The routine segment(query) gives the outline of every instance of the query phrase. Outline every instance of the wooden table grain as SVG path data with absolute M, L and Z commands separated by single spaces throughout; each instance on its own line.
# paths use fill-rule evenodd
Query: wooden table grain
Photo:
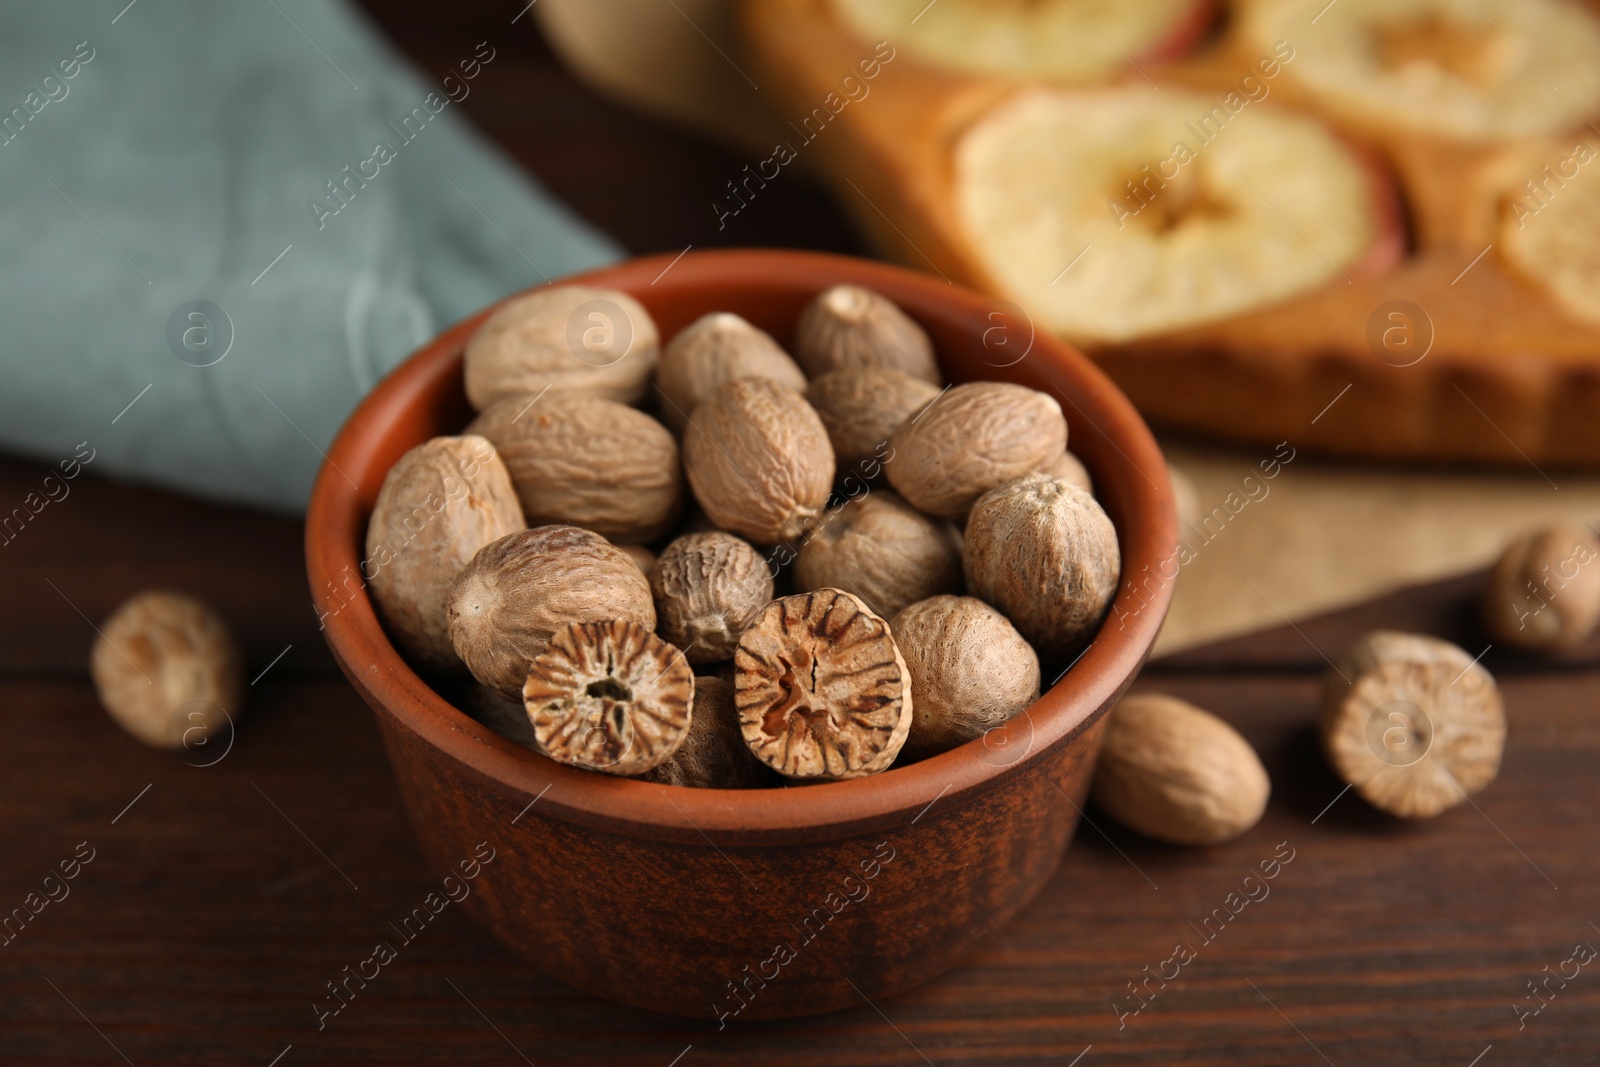
M 701 1065 L 1069 1064 L 1412 1065 L 1592 1064 L 1600 1053 L 1600 968 L 1572 964 L 1577 945 L 1600 945 L 1600 823 L 1600 649 L 1592 645 L 1556 662 L 1485 652 L 1505 691 L 1511 730 L 1500 779 L 1473 800 L 1426 825 L 1400 824 L 1345 793 L 1320 756 L 1311 733 L 1326 665 L 1361 631 L 1379 625 L 1446 635 L 1476 654 L 1489 643 L 1472 620 L 1473 576 L 1406 591 L 1363 607 L 1186 653 L 1149 666 L 1138 685 L 1195 700 L 1235 724 L 1261 753 L 1275 788 L 1263 822 L 1238 841 L 1210 849 L 1168 848 L 1118 828 L 1092 807 L 1059 871 L 1032 905 L 958 969 L 898 998 L 811 1020 L 718 1027 L 714 1020 L 675 1020 L 597 1001 L 538 974 L 449 907 L 321 1029 L 312 1005 L 434 888 L 408 830 L 370 715 L 338 673 L 318 634 L 302 570 L 299 524 L 86 476 L 0 550 L 0 708 L 0 917 L 24 909 L 0 944 L 0 1065 L 550 1064 Z M 744 161 L 601 103 L 567 78 L 510 3 L 465 6 L 408 2 L 374 6 L 374 16 L 422 67 L 442 69 L 490 35 L 504 53 L 464 105 L 486 131 L 585 215 L 639 253 L 730 242 L 857 249 L 837 211 L 798 175 L 719 234 L 702 205 Z M 252 680 L 233 745 L 181 759 L 142 749 L 100 711 L 84 668 L 95 625 L 125 596 L 152 585 L 182 589 L 209 599 L 239 631 Z M 0 460 L 0 502 L 20 501 L 44 474 L 32 464 Z M 70 882 L 44 882 L 64 862 L 78 865 Z M 1265 891 L 1245 877 L 1277 861 Z M 1192 955 L 1172 979 L 1172 958 L 1180 944 Z

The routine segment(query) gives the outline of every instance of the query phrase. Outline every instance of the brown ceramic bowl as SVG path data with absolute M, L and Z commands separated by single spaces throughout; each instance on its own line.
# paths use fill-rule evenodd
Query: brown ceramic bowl
M 855 282 L 888 296 L 928 330 L 951 380 L 1005 379 L 1045 390 L 1063 401 L 1074 451 L 1088 468 L 1121 540 L 1124 581 L 1100 634 L 1071 669 L 1007 728 L 935 758 L 855 781 L 743 792 L 661 786 L 564 767 L 504 739 L 445 701 L 407 665 L 386 637 L 360 580 L 367 519 L 387 470 L 405 451 L 434 435 L 458 433 L 470 416 L 463 394 L 461 350 L 487 310 L 450 328 L 386 378 L 358 408 L 333 444 L 313 493 L 305 531 L 310 585 L 333 654 L 375 713 L 408 814 L 430 866 L 442 878 L 485 841 L 495 857 L 480 873 L 464 906 L 501 941 L 540 970 L 593 994 L 665 1013 L 740 1020 L 813 1014 L 890 996 L 945 972 L 1028 902 L 1053 873 L 1075 826 L 1102 738 L 1105 712 L 1141 667 L 1167 609 L 1177 524 L 1162 456 L 1139 415 L 1081 353 L 1032 329 L 1017 310 L 926 275 L 868 261 L 798 252 L 733 250 L 639 259 L 571 280 L 630 292 L 655 316 L 664 340 L 704 312 L 733 310 L 787 343 L 801 306 L 829 284 Z

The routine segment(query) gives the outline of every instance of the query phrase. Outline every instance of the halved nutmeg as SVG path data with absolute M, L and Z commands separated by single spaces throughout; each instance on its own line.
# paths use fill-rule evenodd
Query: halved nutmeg
M 678 649 L 656 637 L 649 629 L 624 619 L 614 621 L 570 624 L 555 633 L 544 653 L 534 660 L 522 696 L 533 726 L 538 750 L 551 758 L 571 765 L 618 775 L 642 775 L 670 759 L 688 734 L 695 686 L 692 670 Z
M 903 747 L 913 718 L 910 674 L 885 621 L 854 596 L 833 588 L 775 600 L 742 636 L 735 657 L 736 704 L 744 739 L 758 758 L 789 778 L 835 780 L 861 777 L 888 768 Z
M 1497 776 L 1506 732 L 1502 698 L 1490 673 L 1456 645 L 1433 637 L 1389 631 L 1373 631 L 1357 642 L 1327 679 L 1320 731 L 1323 746 L 1337 773 L 1372 805 L 1402 818 L 1427 818 L 1440 814 L 1485 787 Z

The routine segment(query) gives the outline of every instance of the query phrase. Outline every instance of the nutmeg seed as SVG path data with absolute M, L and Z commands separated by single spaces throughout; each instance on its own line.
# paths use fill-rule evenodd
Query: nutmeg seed
M 825 515 L 799 548 L 794 567 L 795 588 L 798 593 L 829 587 L 842 589 L 859 597 L 875 612 L 888 619 L 912 602 L 943 593 L 957 593 L 962 588 L 962 556 L 958 536 L 949 522 L 925 516 L 885 489 L 849 501 L 836 511 Z
M 893 460 L 886 465 L 889 481 L 913 505 L 931 514 L 954 519 L 965 516 L 975 500 L 986 491 L 1054 461 L 1066 448 L 1067 426 L 1055 398 L 1016 384 L 987 381 L 956 385 L 893 434 Z
M 835 453 L 837 467 L 842 475 L 854 474 L 869 480 L 877 477 L 890 454 L 890 442 L 895 431 L 939 397 L 939 387 L 894 369 L 875 367 L 844 367 L 811 381 L 805 395 L 826 428 Z
M 419 665 L 438 670 L 461 667 L 450 641 L 446 607 L 452 581 L 484 545 L 527 526 L 507 471 L 487 438 L 469 435 L 457 437 L 437 437 L 410 450 L 388 471 L 368 524 L 366 550 L 370 592 L 384 624 L 401 649 Z
M 1490 573 L 1482 603 L 1484 622 L 1495 641 L 1528 650 L 1561 650 L 1580 644 L 1600 626 L 1600 541 L 1588 528 L 1564 522 L 1524 534 L 1509 544 Z
M 735 705 L 734 688 L 731 682 L 717 677 L 701 676 L 695 678 L 691 720 L 688 732 L 671 758 L 644 775 L 644 779 L 659 784 L 703 788 L 736 789 L 762 788 L 772 781 L 772 772 L 752 754 L 744 742 Z
M 614 545 L 624 553 L 647 578 L 652 574 L 657 560 L 656 554 L 647 547 L 642 545 L 624 543 Z
M 798 392 L 768 379 L 746 378 L 723 383 L 693 414 L 683 442 L 683 461 L 691 488 L 707 515 L 719 526 L 765 546 L 795 538 L 827 502 L 834 473 L 834 455 L 822 422 Z
M 659 335 L 652 317 L 636 299 L 620 291 L 571 285 L 544 287 L 510 300 L 490 315 L 469 340 L 465 349 L 465 390 L 474 409 L 481 410 L 504 398 L 535 396 L 548 389 L 551 394 L 580 393 L 633 404 L 643 399 L 659 358 Z
M 891 620 L 890 629 L 910 672 L 915 699 L 912 722 L 902 757 L 913 760 L 935 755 L 980 737 L 1025 710 L 1039 697 L 1040 669 L 1036 653 L 1003 615 L 977 598 L 941 595 L 915 602 L 899 611 Z
M 802 312 L 796 327 L 795 345 L 797 358 L 810 376 L 817 377 L 845 367 L 881 367 L 900 371 L 938 386 L 942 381 L 929 338 L 923 329 L 890 301 L 871 290 L 851 285 L 838 285 L 821 292 Z
M 1402 818 L 1430 818 L 1458 804 L 1490 783 L 1498 773 L 1506 729 L 1502 698 L 1490 673 L 1458 646 L 1430 636 L 1376 630 L 1360 638 L 1326 679 L 1323 710 L 1319 725 L 1323 748 L 1337 773 L 1372 805 Z
M 766 377 L 798 391 L 806 390 L 806 377 L 796 362 L 767 334 L 736 314 L 715 311 L 701 317 L 675 335 L 662 354 L 656 380 L 665 402 L 661 410 L 663 422 L 681 435 L 694 409 L 722 383 L 744 377 Z
M 534 730 L 536 749 L 550 758 L 579 767 L 623 776 L 644 774 L 670 759 L 689 732 L 694 688 L 693 672 L 679 651 L 643 627 L 625 620 L 568 624 L 557 632 L 531 666 L 522 694 Z
M 100 701 L 112 719 L 135 739 L 153 748 L 179 750 L 218 740 L 239 713 L 243 689 L 241 654 L 225 623 L 207 606 L 193 597 L 171 592 L 151 591 L 134 595 L 118 607 L 101 626 L 90 656 L 90 672 Z
M 758 758 L 788 778 L 839 780 L 864 776 L 887 768 L 899 754 L 911 724 L 913 705 L 909 672 L 885 621 L 850 594 L 830 589 L 783 598 L 771 604 L 741 638 L 735 657 L 736 700 L 744 740 Z
M 1111 710 L 1092 788 L 1093 800 L 1122 824 L 1149 837 L 1182 845 L 1214 845 L 1236 837 L 1260 821 L 1270 793 L 1270 780 L 1254 749 L 1225 721 L 1187 702 L 1162 694 L 1140 693 L 1125 697 Z
M 678 446 L 672 434 L 647 414 L 613 401 L 591 396 L 557 394 L 529 403 L 530 397 L 499 401 L 482 412 L 467 429 L 492 440 L 509 472 L 529 525 L 556 523 L 575 525 L 626 542 L 648 542 L 670 530 L 682 506 L 683 488 Z
M 968 590 L 1003 612 L 1048 664 L 1066 659 L 1091 636 L 1116 591 L 1120 575 L 1120 551 L 1114 526 L 1091 494 L 1064 481 L 1034 472 L 985 493 L 974 505 L 965 530 L 964 561 Z
M 683 650 L 691 665 L 711 664 L 732 658 L 741 634 L 773 600 L 773 578 L 766 561 L 751 545 L 736 536 L 720 531 L 685 535 L 674 540 L 664 550 L 650 578 L 662 637 Z
M 519 700 L 533 660 L 543 652 L 553 633 L 569 623 L 624 619 L 653 630 L 657 620 L 648 582 L 627 555 L 593 532 L 570 526 L 551 525 L 515 532 L 483 548 L 453 582 L 447 609 L 451 643 L 478 682 Z
M 1070 452 L 1065 450 L 1052 461 L 1039 468 L 1039 472 L 1073 485 L 1092 493 L 1093 489 L 1092 479 L 1084 465 Z

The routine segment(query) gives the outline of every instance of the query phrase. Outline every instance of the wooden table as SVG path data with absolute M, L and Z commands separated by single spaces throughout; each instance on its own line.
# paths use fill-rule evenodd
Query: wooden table
M 1600 967 L 1588 966 L 1564 985 L 1553 977 L 1580 942 L 1600 946 L 1597 870 L 1600 733 L 1595 646 L 1557 664 L 1486 654 L 1504 689 L 1512 727 L 1501 778 L 1469 804 L 1425 825 L 1401 825 L 1345 794 L 1318 754 L 1311 731 L 1326 663 L 1364 629 L 1380 625 L 1444 634 L 1476 653 L 1487 643 L 1471 621 L 1472 577 L 1415 590 L 1351 611 L 1173 657 L 1148 669 L 1140 684 L 1192 699 L 1231 720 L 1259 750 L 1275 785 L 1265 820 L 1240 840 L 1211 850 L 1170 849 L 1117 828 L 1092 807 L 1064 864 L 1035 903 L 959 969 L 897 999 L 813 1020 L 728 1027 L 659 1017 L 593 1000 L 534 972 L 450 908 L 320 1032 L 311 1005 L 341 968 L 360 960 L 432 887 L 407 827 L 369 714 L 338 674 L 317 632 L 301 565 L 299 524 L 88 477 L 0 550 L 0 699 L 9 727 L 0 755 L 0 915 L 22 906 L 61 861 L 92 854 L 72 882 L 0 948 L 0 1064 L 157 1064 L 682 1064 L 1273 1064 L 1592 1064 L 1600 1050 Z M 819 192 L 798 180 L 778 186 L 719 237 L 702 205 L 743 161 L 609 108 L 571 83 L 528 30 L 497 8 L 390 3 L 378 17 L 423 67 L 442 69 L 490 34 L 504 54 L 466 104 L 486 129 L 588 217 L 640 252 L 734 242 L 854 248 L 846 227 Z M 234 624 L 248 653 L 248 709 L 230 748 L 180 759 L 143 750 L 99 710 L 84 667 L 95 625 L 125 596 L 152 585 L 184 589 L 212 601 Z M 1197 929 L 1264 859 L 1292 854 L 1263 899 L 1245 906 L 1209 943 Z M 1128 986 L 1159 967 L 1185 941 L 1197 956 L 1135 1015 Z M 42 467 L 0 461 L 0 501 L 18 501 L 40 483 Z

